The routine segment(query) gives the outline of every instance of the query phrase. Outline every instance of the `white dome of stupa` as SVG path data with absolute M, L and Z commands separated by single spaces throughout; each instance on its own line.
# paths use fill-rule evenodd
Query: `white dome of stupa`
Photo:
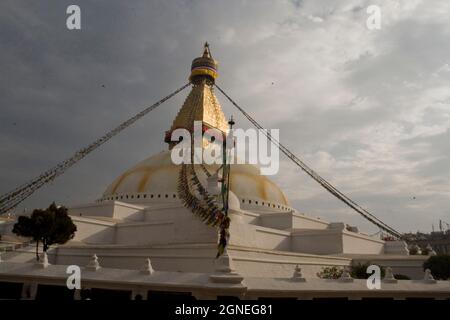
M 172 162 L 169 149 L 148 158 L 127 170 L 116 178 L 107 188 L 100 200 L 117 200 L 126 202 L 139 203 L 174 201 L 178 201 L 178 185 L 180 165 L 177 165 Z M 265 176 L 261 175 L 258 167 L 250 164 L 236 164 L 231 166 L 230 189 L 237 198 L 240 203 L 252 206 L 264 207 L 274 209 L 288 210 L 289 206 L 289 202 L 280 188 L 273 182 Z M 196 165 L 196 171 L 203 185 L 207 184 L 205 175 L 200 166 Z M 218 165 L 205 165 L 206 169 L 212 173 L 218 169 Z

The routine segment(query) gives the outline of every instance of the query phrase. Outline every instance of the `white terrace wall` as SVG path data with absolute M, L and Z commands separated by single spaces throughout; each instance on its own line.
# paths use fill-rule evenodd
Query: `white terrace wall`
M 87 244 L 110 244 L 114 243 L 115 233 L 115 222 L 101 221 L 96 219 L 92 219 L 85 217 L 80 217 L 72 216 L 72 221 L 76 224 L 77 228 L 73 241 L 83 242 Z
M 307 253 L 314 254 L 338 254 L 343 252 L 342 234 L 340 230 L 305 230 L 293 230 L 291 238 L 291 250 L 295 252 Z
M 371 238 L 371 237 L 360 234 L 338 229 L 316 230 L 309 230 L 301 229 L 292 232 L 292 238 L 291 242 L 293 251 L 314 254 L 380 254 L 384 253 L 384 241 Z
M 143 220 L 142 211 L 144 208 L 139 206 L 133 205 L 127 203 L 116 201 L 109 201 L 96 204 L 83 205 L 69 208 L 68 213 L 73 216 L 78 216 L 107 217 L 116 219 L 139 220 Z
M 350 254 L 384 254 L 384 241 L 382 240 L 374 239 L 368 236 L 363 235 L 345 230 L 342 230 L 343 253 Z
M 290 251 L 290 232 L 245 223 L 245 219 L 239 213 L 230 215 L 231 220 L 230 233 L 231 235 L 229 240 L 231 245 L 264 249 Z
M 167 244 L 190 243 L 216 243 L 217 239 L 217 232 L 216 228 L 206 225 L 197 217 L 193 217 L 193 214 L 184 208 L 166 208 L 152 211 L 152 213 L 146 212 L 146 221 L 140 222 L 131 222 L 119 223 L 117 226 L 116 244 L 135 245 L 147 245 Z
M 307 216 L 303 214 L 298 213 L 294 213 L 292 214 L 293 218 L 293 224 L 292 228 L 297 229 L 308 229 L 323 230 L 328 228 L 329 227 L 329 223 L 318 218 Z
M 328 229 L 329 223 L 321 220 L 317 218 L 307 216 L 299 213 L 287 212 L 281 212 L 279 213 L 274 213 L 261 215 L 259 218 L 259 223 L 261 226 L 273 228 L 282 230 L 293 229 L 320 229 L 318 230 Z

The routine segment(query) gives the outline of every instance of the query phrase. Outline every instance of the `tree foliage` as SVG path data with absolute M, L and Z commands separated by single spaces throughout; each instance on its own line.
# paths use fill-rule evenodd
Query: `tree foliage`
M 13 233 L 14 233 L 20 236 L 33 238 L 36 242 L 36 256 L 39 261 L 38 251 L 39 242 L 43 242 L 43 250 L 45 253 L 52 244 L 63 244 L 73 238 L 77 229 L 67 212 L 67 208 L 60 206 L 59 207 L 53 202 L 46 210 L 39 209 L 35 209 L 30 217 L 26 216 L 20 216 L 17 223 L 13 226 Z
M 358 279 L 367 279 L 371 274 L 367 273 L 367 269 L 372 263 L 368 262 L 366 263 L 355 263 L 350 266 L 350 274 L 353 278 Z M 323 267 L 320 272 L 316 273 L 318 277 L 324 279 L 336 279 L 340 278 L 343 272 L 343 268 L 335 266 L 329 267 Z M 385 268 L 380 266 L 381 275 L 379 276 L 384 277 L 385 273 Z
M 368 279 L 368 278 L 371 274 L 367 272 L 368 267 L 374 263 L 366 262 L 368 263 L 358 263 L 352 264 L 350 273 L 353 278 L 358 279 Z M 383 278 L 385 275 L 385 268 L 379 265 L 380 269 L 380 276 Z
M 433 276 L 434 277 L 439 280 L 445 280 L 450 279 L 450 255 L 446 255 L 442 254 L 441 255 L 431 256 L 424 262 L 423 266 L 424 270 L 426 269 L 430 269 Z
M 329 267 L 322 267 L 321 271 L 317 273 L 317 275 L 319 278 L 326 279 L 336 279 L 340 278 L 343 272 L 343 269 L 336 266 L 333 266 Z

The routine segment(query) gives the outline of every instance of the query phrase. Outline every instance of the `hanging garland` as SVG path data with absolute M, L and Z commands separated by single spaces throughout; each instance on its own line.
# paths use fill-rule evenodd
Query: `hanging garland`
M 184 206 L 188 208 L 206 224 L 214 227 L 218 227 L 219 231 L 218 250 L 216 257 L 222 255 L 228 243 L 230 222 L 229 218 L 225 213 L 225 208 L 220 209 L 217 204 L 215 197 L 210 195 L 201 183 L 195 171 L 195 168 L 193 164 L 190 165 L 182 164 L 180 170 L 178 188 L 178 193 L 179 197 L 183 202 Z M 194 194 L 195 191 L 200 195 L 201 199 L 197 198 Z M 204 166 L 202 169 L 207 170 Z

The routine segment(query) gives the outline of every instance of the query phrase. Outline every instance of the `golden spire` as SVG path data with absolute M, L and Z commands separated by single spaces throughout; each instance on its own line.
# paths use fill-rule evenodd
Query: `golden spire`
M 193 85 L 191 90 L 173 122 L 170 130 L 166 132 L 165 142 L 169 143 L 171 149 L 177 142 L 170 142 L 173 129 L 183 128 L 193 132 L 194 126 L 194 122 L 198 121 L 202 122 L 203 132 L 209 128 L 219 129 L 224 134 L 228 134 L 228 123 L 217 98 L 214 93 L 213 87 L 214 81 L 217 77 L 217 63 L 212 57 L 208 43 L 205 43 L 202 57 L 197 58 L 193 60 L 192 65 L 190 79 Z
M 202 57 L 195 58 L 192 62 L 191 69 L 191 73 L 189 79 L 192 83 L 196 83 L 205 80 L 210 83 L 214 83 L 215 79 L 218 77 L 217 68 L 217 62 L 213 59 L 210 51 L 209 44 L 205 41 L 203 53 Z
M 210 51 L 208 42 L 205 42 L 204 47 L 204 49 L 202 57 L 205 58 L 212 58 L 211 52 Z

